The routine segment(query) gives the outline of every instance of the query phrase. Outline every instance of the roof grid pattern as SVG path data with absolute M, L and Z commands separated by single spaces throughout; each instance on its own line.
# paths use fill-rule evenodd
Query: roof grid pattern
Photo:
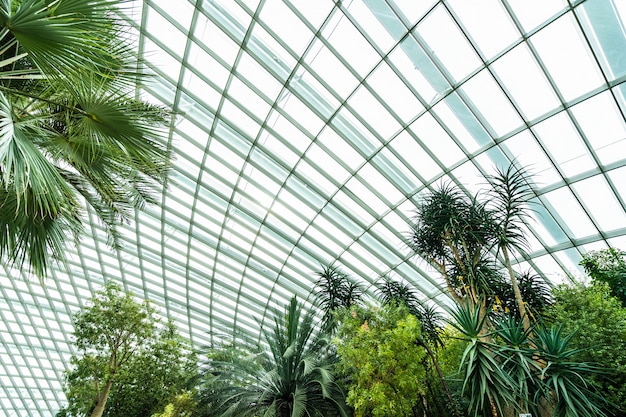
M 170 106 L 177 114 L 169 139 L 178 159 L 159 206 L 150 206 L 123 229 L 123 247 L 115 252 L 106 247 L 106 233 L 89 212 L 89 233 L 78 248 L 68 248 L 69 269 L 55 268 L 43 286 L 21 271 L 0 267 L 0 413 L 9 417 L 54 414 L 64 402 L 61 384 L 71 351 L 71 317 L 105 280 L 117 280 L 138 296 L 151 298 L 198 346 L 210 340 L 209 331 L 245 330 L 257 337 L 269 310 L 295 295 L 310 302 L 312 285 L 321 266 L 333 263 L 368 286 L 384 275 L 413 283 L 425 299 L 444 307 L 448 302 L 432 269 L 411 255 L 403 241 L 415 202 L 430 189 L 447 180 L 474 195 L 495 167 L 515 163 L 527 168 L 535 189 L 533 218 L 528 224 L 530 254 L 517 260 L 519 269 L 531 269 L 555 284 L 581 272 L 577 264 L 585 251 L 612 246 L 626 248 L 626 5 L 618 0 L 507 0 L 461 1 L 358 0 L 301 2 L 292 0 L 137 0 L 128 18 L 134 26 L 153 81 L 140 92 L 147 99 Z

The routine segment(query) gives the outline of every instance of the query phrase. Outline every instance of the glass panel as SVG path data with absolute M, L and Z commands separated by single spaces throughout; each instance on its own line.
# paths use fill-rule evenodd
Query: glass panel
M 479 110 L 481 118 L 485 120 L 489 129 L 495 137 L 500 137 L 520 126 L 523 122 L 519 115 L 515 110 L 508 99 L 504 94 L 499 86 L 487 70 L 483 70 L 463 85 L 461 89 L 469 99 L 472 106 Z
M 470 2 L 463 0 L 453 0 L 448 2 L 459 19 L 461 23 L 487 60 L 491 60 L 495 56 L 517 40 L 520 36 L 509 16 L 499 0 L 485 0 L 474 2 Z
M 377 98 L 372 95 L 364 86 L 361 86 L 348 101 L 348 105 L 353 108 L 353 113 L 366 123 L 372 127 L 372 129 L 367 129 L 374 132 L 381 137 L 384 142 L 400 129 L 400 125 L 392 116 L 387 109 L 382 106 Z
M 361 31 L 378 49 L 386 53 L 400 39 L 394 39 L 389 33 L 384 26 L 379 23 L 380 15 L 374 16 L 375 10 L 371 6 L 374 1 L 366 2 L 352 2 L 348 3 L 347 8 L 352 20 L 357 21 L 359 26 L 367 29 Z M 386 13 L 387 21 L 382 23 L 389 26 L 389 18 L 396 17 L 391 13 Z M 396 21 L 399 27 L 404 28 L 400 23 Z
M 537 134 L 542 144 L 558 167 L 564 174 L 569 177 L 594 168 L 595 164 L 581 138 L 567 114 L 563 112 L 556 115 L 534 126 L 533 129 Z
M 376 93 L 381 96 L 382 100 L 400 117 L 402 122 L 407 123 L 425 109 L 408 87 L 388 65 L 383 61 L 366 80 L 367 84 L 371 86 Z
M 437 2 L 433 0 L 428 0 L 417 2 L 413 0 L 394 0 L 390 3 L 392 3 L 394 8 L 398 10 L 402 13 L 403 17 L 407 19 L 409 23 L 409 27 L 416 23 L 421 17 L 433 7 Z
M 526 45 L 522 44 L 509 52 L 492 64 L 492 68 L 507 90 L 508 94 L 528 121 L 534 119 L 561 105 L 555 93 Z
M 354 25 L 344 16 L 336 13 L 329 24 L 325 26 L 322 31 L 322 35 L 338 52 L 346 66 L 353 69 L 362 78 L 366 76 L 376 64 L 380 58 L 376 52 Z
M 566 101 L 570 101 L 602 85 L 604 80 L 595 63 L 593 56 L 578 29 L 571 13 L 560 18 L 530 38 L 531 43 L 538 53 L 540 58 L 550 74 L 560 92 Z M 577 70 L 572 71 L 573 67 Z
M 626 127 L 623 114 L 619 111 L 611 94 L 607 92 L 596 96 L 575 106 L 571 109 L 576 119 L 576 121 L 581 128 L 585 137 L 589 142 L 603 164 L 609 164 L 623 159 L 626 148 Z
M 597 229 L 593 225 L 578 201 L 567 187 L 563 187 L 549 193 L 544 196 L 555 209 L 558 216 L 557 220 L 560 224 L 562 228 L 570 230 L 569 235 L 572 237 L 584 237 L 593 235 L 597 233 Z
M 585 13 L 580 13 L 582 22 L 586 30 L 586 32 L 608 76 L 609 80 L 614 80 L 626 74 L 626 61 L 623 57 L 623 52 L 626 48 L 626 34 L 624 30 L 626 19 L 626 7 L 622 1 L 602 0 L 590 0 L 585 2 L 575 11 L 579 12 L 582 9 Z
M 541 25 L 546 21 L 560 12 L 569 6 L 567 0 L 508 0 L 509 5 L 513 11 L 515 16 L 520 22 L 524 29 L 527 33 Z
M 359 81 L 327 47 L 318 41 L 314 48 L 304 58 L 305 62 L 309 65 L 314 75 L 327 84 L 341 97 L 346 97 L 351 94 L 354 89 L 358 86 Z
M 523 167 L 532 173 L 533 181 L 538 187 L 543 187 L 560 182 L 563 179 L 555 169 L 553 163 L 547 157 L 544 150 L 539 145 L 528 131 L 524 131 L 510 138 L 504 142 L 504 146 L 508 149 L 512 158 Z
M 478 68 L 481 64 L 480 60 L 468 42 L 443 6 L 438 6 L 435 10 L 426 17 L 417 27 L 417 32 L 424 40 L 429 47 L 432 54 L 437 57 L 454 80 L 458 81 L 464 78 L 474 70 Z M 440 35 L 445 32 L 445 36 Z
M 429 114 L 425 114 L 417 120 L 410 126 L 410 130 L 414 132 L 417 138 L 422 142 L 425 149 L 442 163 L 444 167 L 449 167 L 462 160 L 465 155 L 455 142 L 453 142 L 449 135 L 435 119 Z
M 288 47 L 298 55 L 302 53 L 313 37 L 313 33 L 308 28 L 282 1 L 276 0 L 267 0 L 263 2 L 258 19 L 263 25 L 267 25 L 270 31 L 274 33 L 276 38 L 281 40 L 286 43 Z
M 403 163 L 413 172 L 421 178 L 417 181 L 413 181 L 416 187 L 422 186 L 422 180 L 432 180 L 441 170 L 441 168 L 429 153 L 426 152 L 422 146 L 413 136 L 404 131 L 388 144 L 389 147 L 393 149 L 395 154 L 398 158 L 402 158 Z M 413 175 L 407 177 L 412 179 Z
M 623 228 L 626 223 L 626 214 L 623 207 L 619 205 L 613 192 L 609 189 L 605 179 L 601 176 L 596 176 L 576 183 L 572 186 L 575 192 L 579 195 L 585 206 L 585 208 L 602 231 L 609 231 Z

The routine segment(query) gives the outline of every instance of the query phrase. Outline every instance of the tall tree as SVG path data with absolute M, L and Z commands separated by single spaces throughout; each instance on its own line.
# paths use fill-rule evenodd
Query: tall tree
M 492 283 L 498 273 L 489 252 L 497 240 L 496 232 L 497 224 L 493 215 L 487 208 L 484 202 L 479 201 L 476 197 L 468 197 L 459 189 L 446 183 L 425 196 L 418 204 L 411 228 L 408 244 L 415 254 L 420 256 L 439 271 L 450 296 L 459 306 L 469 302 L 471 306 L 479 306 L 481 315 L 486 316 L 488 312 L 487 306 L 488 298 L 493 292 Z M 481 333 L 485 338 L 488 334 L 488 323 L 484 321 Z
M 488 190 L 488 195 L 491 199 L 493 216 L 496 223 L 495 233 L 498 251 L 502 254 L 503 260 L 508 273 L 511 286 L 518 312 L 526 330 L 530 329 L 530 321 L 518 282 L 517 275 L 513 269 L 511 258 L 511 252 L 524 253 L 527 245 L 523 222 L 528 217 L 528 201 L 532 195 L 524 171 L 510 164 L 506 170 L 498 169 L 495 175 L 487 177 L 491 187 Z
M 105 415 L 109 398 L 116 399 L 111 408 L 118 411 L 113 415 L 149 416 L 159 401 L 166 401 L 180 389 L 188 371 L 184 368 L 193 366 L 188 346 L 177 337 L 172 324 L 162 325 L 149 301 L 137 302 L 131 293 L 123 292 L 120 286 L 114 283 L 107 283 L 103 289 L 95 293 L 88 306 L 74 315 L 74 344 L 81 354 L 71 357 L 72 367 L 67 373 L 66 392 L 69 403 L 67 409 L 70 415 L 98 417 Z
M 129 40 L 128 27 L 118 13 L 117 6 L 128 0 L 4 0 L 0 4 L 0 256 L 18 268 L 27 267 L 39 277 L 44 277 L 52 259 L 63 261 L 68 236 L 78 240 L 82 232 L 85 203 L 93 209 L 107 230 L 112 245 L 119 244 L 116 226 L 130 219 L 135 209 L 141 209 L 146 202 L 154 202 L 155 189 L 164 183 L 170 164 L 170 152 L 164 142 L 169 115 L 164 108 L 138 100 L 136 89 L 144 78 Z
M 241 335 L 234 341 L 207 349 L 207 361 L 203 367 L 198 389 L 201 409 L 205 411 L 206 416 L 252 417 L 257 416 L 292 417 L 309 416 L 313 417 L 338 416 L 345 417 L 349 415 L 344 395 L 334 375 L 334 368 L 338 359 L 323 330 L 315 325 L 313 310 L 305 311 L 294 296 L 284 312 L 275 311 L 273 329 L 261 329 L 265 344 L 257 345 Z

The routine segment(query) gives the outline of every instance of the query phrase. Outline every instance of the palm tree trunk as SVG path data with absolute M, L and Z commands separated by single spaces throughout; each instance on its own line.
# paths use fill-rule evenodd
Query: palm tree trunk
M 522 298 L 518 283 L 513 270 L 506 245 L 502 245 L 501 248 L 502 252 L 509 274 L 515 298 L 519 313 L 521 317 L 524 330 L 527 331 L 530 329 L 530 323 L 529 318 L 527 314 L 524 302 Z
M 98 398 L 96 406 L 92 412 L 91 417 L 101 417 L 103 414 L 113 382 L 113 378 L 109 377 L 102 390 L 98 396 Z

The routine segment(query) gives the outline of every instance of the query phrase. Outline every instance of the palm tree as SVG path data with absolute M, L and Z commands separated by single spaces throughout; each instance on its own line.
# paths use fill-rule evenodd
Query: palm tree
M 440 273 L 451 298 L 459 305 L 469 302 L 471 306 L 480 306 L 481 316 L 488 315 L 487 304 L 488 300 L 493 291 L 492 285 L 495 268 L 489 249 L 493 247 L 496 237 L 495 231 L 497 226 L 493 216 L 484 203 L 473 197 L 468 197 L 460 190 L 448 184 L 444 184 L 431 192 L 418 204 L 407 243 L 411 250 L 436 268 Z M 482 334 L 488 337 L 487 321 L 483 321 Z
M 333 313 L 343 308 L 348 308 L 354 304 L 358 303 L 362 297 L 363 291 L 360 285 L 352 280 L 348 275 L 340 271 L 338 267 L 331 265 L 323 267 L 322 271 L 317 274 L 318 278 L 315 284 L 315 303 L 323 311 L 322 325 L 330 332 L 335 331 L 336 323 Z
M 506 170 L 497 169 L 496 174 L 487 177 L 491 187 L 487 193 L 495 207 L 493 211 L 497 224 L 496 233 L 498 250 L 502 253 L 503 260 L 508 272 L 517 308 L 526 330 L 530 329 L 530 322 L 515 273 L 510 258 L 510 252 L 514 250 L 523 253 L 527 246 L 523 222 L 528 215 L 528 201 L 532 194 L 528 184 L 526 176 L 522 170 L 510 165 Z
M 154 202 L 155 188 L 165 182 L 170 163 L 170 153 L 163 139 L 169 114 L 165 109 L 140 101 L 136 95 L 136 85 L 144 79 L 116 5 L 126 0 L 95 0 L 85 1 L 63 0 L 2 0 L 0 4 L 0 230 L 0 257 L 19 269 L 25 266 L 41 278 L 45 277 L 51 258 L 64 261 L 64 248 L 68 239 L 78 239 L 83 229 L 83 217 L 86 204 L 95 211 L 109 235 L 111 246 L 119 245 L 116 226 L 130 218 L 135 209 L 141 209 L 146 202 Z
M 208 416 L 252 417 L 256 416 L 289 417 L 309 416 L 313 417 L 334 416 L 348 417 L 344 394 L 334 377 L 334 367 L 339 359 L 321 329 L 315 326 L 313 311 L 304 312 L 294 296 L 283 314 L 276 310 L 273 330 L 262 330 L 266 346 L 255 345 L 241 336 L 232 344 L 208 350 L 206 365 L 202 376 L 203 382 L 199 389 L 201 406 L 205 408 Z

